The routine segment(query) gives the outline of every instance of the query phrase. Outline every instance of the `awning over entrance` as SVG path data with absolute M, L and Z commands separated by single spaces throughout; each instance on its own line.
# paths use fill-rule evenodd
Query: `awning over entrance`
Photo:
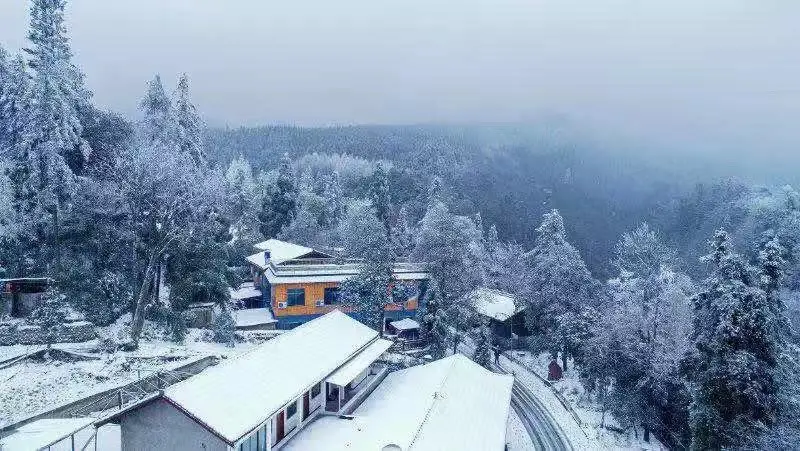
M 392 346 L 392 342 L 384 339 L 378 339 L 369 345 L 358 355 L 340 368 L 329 377 L 327 378 L 326 382 L 340 386 L 344 386 L 351 382 L 362 372 L 366 369 L 385 352 Z

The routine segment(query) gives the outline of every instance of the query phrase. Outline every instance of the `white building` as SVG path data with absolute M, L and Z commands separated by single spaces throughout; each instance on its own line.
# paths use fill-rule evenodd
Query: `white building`
M 351 417 L 321 416 L 286 444 L 284 451 L 301 451 L 324 450 L 334 451 L 367 450 L 436 451 L 445 450 L 502 451 L 506 443 L 506 430 L 513 380 L 511 376 L 492 373 L 459 354 L 433 362 L 390 374 L 372 394 L 356 409 Z
M 120 423 L 122 450 L 232 450 L 255 451 L 278 449 L 294 435 L 323 412 L 346 412 L 386 375 L 387 367 L 374 363 L 390 346 L 391 342 L 379 338 L 377 332 L 338 311 L 333 311 L 269 341 L 250 351 L 170 387 L 105 419 L 97 424 Z

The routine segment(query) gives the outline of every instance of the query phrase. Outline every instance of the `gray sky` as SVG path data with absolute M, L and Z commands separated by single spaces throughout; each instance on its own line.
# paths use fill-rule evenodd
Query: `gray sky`
M 262 0 L 71 0 L 67 11 L 73 50 L 98 104 L 132 115 L 148 79 L 157 72 L 172 85 L 180 71 L 189 73 L 197 105 L 211 123 L 245 124 L 294 123 L 305 125 L 477 121 L 527 121 L 542 112 L 559 112 L 600 130 L 695 148 L 760 150 L 783 157 L 800 153 L 800 2 L 789 0 L 325 0 L 266 1 Z M 25 44 L 28 1 L 2 0 L 0 4 L 0 43 L 13 49 Z

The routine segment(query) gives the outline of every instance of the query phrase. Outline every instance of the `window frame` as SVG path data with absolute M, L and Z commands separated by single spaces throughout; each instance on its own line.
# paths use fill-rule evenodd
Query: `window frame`
M 314 385 L 311 389 L 310 395 L 311 399 L 314 399 L 320 395 L 322 390 L 321 389 L 321 383 L 320 385 L 319 383 Z
M 297 401 L 293 401 L 295 402 L 289 404 L 286 408 L 286 420 L 287 420 L 291 418 L 295 415 L 296 415 L 298 410 L 297 407 Z
M 306 290 L 304 286 L 299 288 L 288 288 L 286 292 L 286 299 L 287 307 L 298 306 L 306 306 Z M 292 300 L 294 294 L 295 298 L 302 291 L 302 303 L 296 303 Z

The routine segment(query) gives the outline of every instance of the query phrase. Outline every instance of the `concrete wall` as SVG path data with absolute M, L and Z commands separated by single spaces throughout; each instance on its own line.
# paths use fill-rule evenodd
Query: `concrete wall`
M 123 416 L 120 424 L 121 430 L 122 451 L 155 451 L 162 450 L 166 451 L 181 450 L 225 451 L 229 448 L 224 442 L 185 414 L 166 401 L 160 399 L 138 409 L 134 410 Z

